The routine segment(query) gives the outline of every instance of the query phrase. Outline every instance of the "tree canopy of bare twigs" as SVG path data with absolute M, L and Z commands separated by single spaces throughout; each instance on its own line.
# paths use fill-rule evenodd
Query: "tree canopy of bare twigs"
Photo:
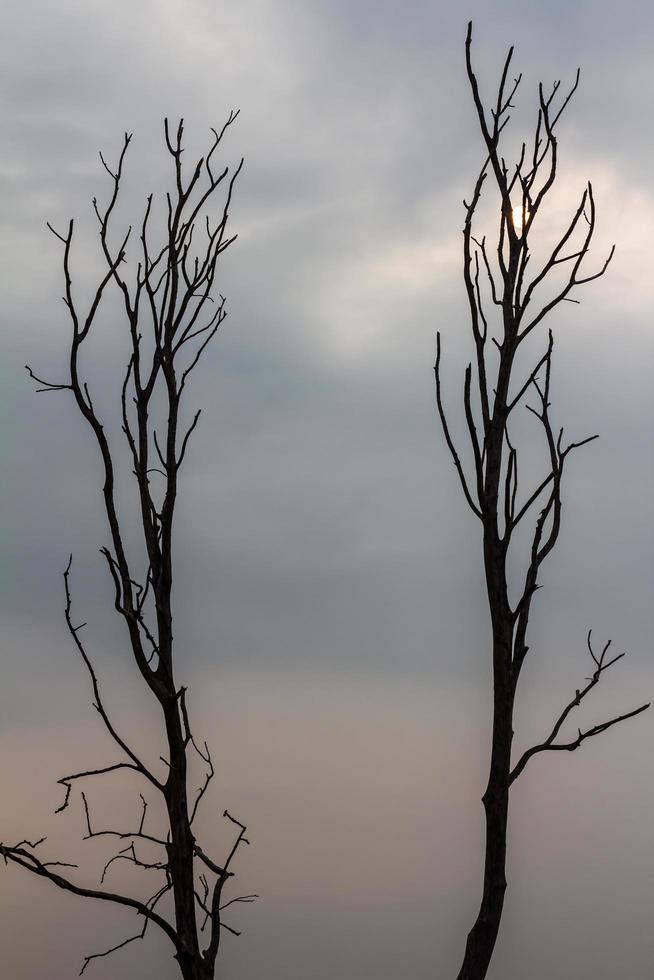
M 0 845 L 0 854 L 8 861 L 76 895 L 133 909 L 143 921 L 137 932 L 108 949 L 84 955 L 81 973 L 98 957 L 103 957 L 143 937 L 151 924 L 169 939 L 183 980 L 212 980 L 223 932 L 240 933 L 223 916 L 233 905 L 254 901 L 255 895 L 224 896 L 239 848 L 248 843 L 245 825 L 225 810 L 224 817 L 234 829 L 234 842 L 224 860 L 215 859 L 196 839 L 194 822 L 215 772 L 209 747 L 194 738 L 187 706 L 187 688 L 176 681 L 173 645 L 173 531 L 180 472 L 201 413 L 199 409 L 182 425 L 183 406 L 193 371 L 226 317 L 225 297 L 216 290 L 221 256 L 237 237 L 227 230 L 234 186 L 244 161 L 233 168 L 217 168 L 216 158 L 224 137 L 239 113 L 233 111 L 213 138 L 208 152 L 187 172 L 183 164 L 183 122 L 173 131 L 165 121 L 165 141 L 175 182 L 164 203 L 165 232 L 160 237 L 151 230 L 156 205 L 150 193 L 138 228 L 121 233 L 116 245 L 112 225 L 131 136 L 126 134 L 115 170 L 100 156 L 109 179 L 108 204 L 93 201 L 105 271 L 87 308 L 82 309 L 73 282 L 74 221 L 62 232 L 49 226 L 63 249 L 64 302 L 71 324 L 68 377 L 62 382 L 49 381 L 27 368 L 40 393 L 70 392 L 94 439 L 102 463 L 104 507 L 110 541 L 100 549 L 108 571 L 116 614 L 122 621 L 134 663 L 147 690 L 159 705 L 168 756 L 152 762 L 121 734 L 106 703 L 87 642 L 73 612 L 71 592 L 72 556 L 64 572 L 65 618 L 69 632 L 89 676 L 95 708 L 118 754 L 115 764 L 68 773 L 59 780 L 64 796 L 57 813 L 67 809 L 77 788 L 120 770 L 129 770 L 142 780 L 140 817 L 131 828 L 103 828 L 93 816 L 88 791 L 80 791 L 87 838 L 113 838 L 118 850 L 103 867 L 99 888 L 80 885 L 69 874 L 75 863 L 41 857 L 46 839 Z M 142 534 L 140 559 L 128 556 L 135 542 L 126 540 L 125 519 L 119 515 L 116 490 L 117 445 L 112 444 L 84 374 L 84 347 L 97 324 L 97 314 L 110 289 L 117 290 L 129 339 L 130 352 L 124 375 L 119 381 L 120 410 Z M 159 876 L 158 886 L 145 901 L 105 887 L 114 864 L 122 860 Z M 163 803 L 168 823 L 162 833 L 148 826 L 148 795 Z M 206 772 L 198 788 L 190 785 L 189 761 L 193 753 Z
M 596 206 L 591 183 L 587 184 L 566 227 L 538 269 L 533 269 L 531 245 L 557 176 L 558 158 L 557 126 L 579 84 L 579 72 L 565 95 L 558 81 L 548 90 L 539 84 L 537 121 L 531 142 L 522 144 L 516 163 L 506 163 L 501 143 L 522 77 L 509 78 L 514 48 L 508 50 L 494 103 L 485 106 L 471 59 L 472 25 L 468 25 L 465 49 L 467 74 L 483 143 L 483 163 L 468 202 L 464 200 L 463 269 L 474 355 L 465 372 L 462 391 L 468 443 L 465 454 L 456 446 L 445 408 L 441 382 L 441 337 L 438 333 L 435 371 L 437 407 L 445 439 L 467 504 L 482 526 L 484 568 L 492 632 L 493 714 L 489 778 L 483 798 L 486 832 L 483 890 L 478 915 L 469 933 L 458 980 L 483 980 L 486 976 L 500 926 L 506 887 L 507 824 L 510 788 L 534 757 L 545 752 L 574 751 L 589 739 L 648 709 L 649 703 L 615 715 L 571 736 L 563 733 L 565 723 L 622 655 L 610 656 L 608 642 L 598 654 L 588 632 L 587 643 L 593 673 L 558 714 L 548 735 L 512 761 L 514 706 L 519 678 L 528 658 L 530 615 L 543 564 L 554 548 L 560 534 L 564 469 L 571 454 L 595 439 L 596 435 L 568 441 L 551 416 L 551 379 L 554 339 L 549 329 L 542 353 L 523 369 L 525 342 L 553 310 L 565 303 L 578 303 L 578 289 L 605 274 L 615 250 L 591 264 L 590 256 L 596 225 Z M 524 489 L 519 480 L 525 455 L 512 436 L 515 415 L 525 408 L 540 429 L 544 461 L 542 476 Z M 492 184 L 499 202 L 497 239 L 492 245 L 474 229 L 486 181 Z M 528 545 L 517 596 L 512 594 L 507 559 L 519 532 L 527 530 Z

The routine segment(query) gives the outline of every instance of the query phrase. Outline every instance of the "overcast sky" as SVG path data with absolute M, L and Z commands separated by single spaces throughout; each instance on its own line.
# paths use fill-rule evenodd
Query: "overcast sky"
M 475 60 L 489 101 L 507 46 L 516 44 L 515 68 L 524 72 L 514 127 L 531 125 L 539 80 L 570 82 L 581 65 L 581 86 L 560 129 L 560 190 L 546 230 L 561 227 L 589 177 L 599 206 L 594 261 L 617 243 L 611 271 L 551 319 L 556 338 L 554 416 L 575 438 L 599 431 L 602 437 L 570 462 L 560 543 L 544 574 L 515 725 L 518 747 L 540 738 L 588 671 L 583 649 L 588 626 L 629 654 L 581 716 L 584 724 L 630 708 L 651 695 L 654 562 L 652 195 L 651 57 L 654 15 L 645 0 L 468 2 L 367 0 L 112 0 L 9 0 L 3 5 L 2 78 L 2 605 L 0 713 L 1 840 L 50 834 L 57 858 L 79 855 L 80 812 L 53 818 L 59 775 L 111 756 L 63 623 L 61 572 L 73 550 L 75 603 L 104 681 L 129 729 L 151 744 L 157 715 L 141 697 L 116 623 L 98 548 L 106 542 L 95 448 L 65 393 L 35 396 L 22 365 L 53 379 L 65 369 L 67 329 L 61 297 L 60 249 L 44 227 L 79 218 L 74 266 L 81 295 L 93 286 L 96 244 L 89 200 L 108 192 L 97 149 L 115 161 L 125 129 L 134 134 L 126 166 L 124 220 L 170 176 L 162 139 L 163 116 L 186 119 L 188 156 L 199 154 L 232 107 L 242 111 L 224 144 L 225 163 L 247 158 L 231 212 L 238 240 L 225 258 L 220 288 L 228 297 L 229 317 L 196 378 L 192 399 L 204 412 L 183 479 L 178 523 L 176 612 L 179 677 L 189 688 L 198 728 L 214 747 L 218 772 L 202 829 L 218 847 L 225 806 L 250 825 L 252 846 L 240 863 L 242 889 L 262 896 L 233 914 L 242 937 L 225 936 L 224 980 L 430 980 L 454 977 L 479 898 L 482 846 L 481 799 L 488 751 L 490 668 L 479 531 L 462 499 L 434 412 L 433 367 L 436 328 L 444 335 L 446 393 L 458 410 L 462 364 L 470 355 L 460 258 L 463 196 L 468 196 L 483 157 L 464 71 L 465 22 L 475 18 Z M 512 792 L 508 901 L 490 980 L 645 980 L 653 963 L 653 718 L 648 713 L 569 754 L 535 760 Z M 0 868 L 0 950 L 9 980 L 69 980 L 88 954 L 128 934 L 131 920 Z M 156 937 L 88 968 L 94 980 L 177 975 L 165 940 Z M 93 384 L 110 394 L 123 325 L 110 306 L 84 365 Z M 96 795 L 97 812 L 131 814 L 139 787 L 117 783 Z

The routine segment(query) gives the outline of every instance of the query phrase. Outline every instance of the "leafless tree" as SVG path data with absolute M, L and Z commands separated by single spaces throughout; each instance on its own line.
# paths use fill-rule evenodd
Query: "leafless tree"
M 565 737 L 564 724 L 622 655 L 610 656 L 608 642 L 598 653 L 588 632 L 587 643 L 592 673 L 559 713 L 546 737 L 512 761 L 514 709 L 517 685 L 528 654 L 530 616 L 542 566 L 556 544 L 560 531 L 564 466 L 570 455 L 597 436 L 566 442 L 562 428 L 556 430 L 550 411 L 553 336 L 550 329 L 544 352 L 523 369 L 525 343 L 554 309 L 566 302 L 577 303 L 576 288 L 604 275 L 615 249 L 592 271 L 585 271 L 597 220 L 592 185 L 588 183 L 562 235 L 530 278 L 531 240 L 557 175 L 558 150 L 556 128 L 577 87 L 580 74 L 564 97 L 557 81 L 548 92 L 539 85 L 539 108 L 532 142 L 522 145 L 515 164 L 507 165 L 500 146 L 521 76 L 508 81 L 513 49 L 506 56 L 495 102 L 488 110 L 484 105 L 471 59 L 472 27 L 469 23 L 465 45 L 467 73 L 486 155 L 469 202 L 464 201 L 463 268 L 475 357 L 465 370 L 463 397 L 470 468 L 456 447 L 444 408 L 441 381 L 441 339 L 438 335 L 435 370 L 437 405 L 443 432 L 467 503 L 482 525 L 483 559 L 491 625 L 493 677 L 493 716 L 489 779 L 483 798 L 486 830 L 483 890 L 479 913 L 469 933 L 458 980 L 482 980 L 486 976 L 499 929 L 506 887 L 507 820 L 511 787 L 533 757 L 544 752 L 574 751 L 589 739 L 649 708 L 648 703 Z M 524 407 L 533 415 L 542 435 L 545 465 L 542 477 L 523 492 L 518 479 L 526 458 L 511 434 L 515 413 Z M 489 175 L 499 198 L 499 227 L 497 241 L 491 248 L 484 237 L 475 236 L 475 221 L 486 179 Z M 512 587 L 506 562 L 519 529 L 529 540 L 517 593 Z
M 129 228 L 116 247 L 110 227 L 117 204 L 130 135 L 126 134 L 115 171 L 100 156 L 111 183 L 106 207 L 93 200 L 104 271 L 88 308 L 82 309 L 72 283 L 73 219 L 64 234 L 50 228 L 63 247 L 64 301 L 71 323 L 68 378 L 62 383 L 47 382 L 27 368 L 39 392 L 70 391 L 95 440 L 103 468 L 103 500 L 110 542 L 100 549 L 109 573 L 115 610 L 123 624 L 133 661 L 147 690 L 160 706 L 167 756 L 153 764 L 120 733 L 102 696 L 99 680 L 79 624 L 73 616 L 70 584 L 71 560 L 64 573 L 66 625 L 90 678 L 94 706 L 119 755 L 114 764 L 69 773 L 59 780 L 64 796 L 57 812 L 67 809 L 76 787 L 119 771 L 132 770 L 143 782 L 139 818 L 131 829 L 102 829 L 93 817 L 86 792 L 80 792 L 87 838 L 114 838 L 119 849 L 103 867 L 99 888 L 79 885 L 67 871 L 77 865 L 40 856 L 45 839 L 0 845 L 3 858 L 75 895 L 134 909 L 143 922 L 137 933 L 106 950 L 85 955 L 81 974 L 95 958 L 105 956 L 144 936 L 151 923 L 170 940 L 183 980 L 213 979 L 223 930 L 238 934 L 224 919 L 224 911 L 235 904 L 254 901 L 255 895 L 224 896 L 238 849 L 247 844 L 246 827 L 225 810 L 224 816 L 234 828 L 233 844 L 223 861 L 214 860 L 195 838 L 194 822 L 215 771 L 207 742 L 199 744 L 192 733 L 185 688 L 176 681 L 173 645 L 173 530 L 181 467 L 200 417 L 199 409 L 184 423 L 183 401 L 192 372 L 226 316 L 225 297 L 215 293 L 220 257 L 236 238 L 227 231 L 234 184 L 242 167 L 216 169 L 215 159 L 222 140 L 238 113 L 231 112 L 220 132 L 215 130 L 208 153 L 186 174 L 183 164 L 183 122 L 173 132 L 165 121 L 165 140 L 173 171 L 174 187 L 166 197 L 160 236 L 151 230 L 157 209 L 149 195 L 136 237 Z M 122 424 L 142 532 L 141 545 L 135 545 L 117 508 L 117 452 L 92 397 L 81 363 L 84 346 L 97 323 L 97 315 L 110 289 L 117 289 L 128 336 L 129 363 L 119 383 Z M 124 861 L 159 876 L 158 886 L 146 900 L 102 888 L 114 863 Z M 148 793 L 163 803 L 167 826 L 158 832 L 147 825 Z M 189 781 L 191 755 L 196 754 L 206 773 L 195 790 Z M 133 259 L 128 253 L 129 241 L 137 237 Z M 138 559 L 129 553 L 140 547 Z

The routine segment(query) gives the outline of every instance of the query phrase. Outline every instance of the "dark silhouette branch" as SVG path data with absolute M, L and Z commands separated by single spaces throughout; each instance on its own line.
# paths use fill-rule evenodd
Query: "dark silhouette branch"
M 70 867 L 77 866 L 62 862 L 42 862 L 32 853 L 19 846 L 10 846 L 0 843 L 0 853 L 6 861 L 10 861 L 33 874 L 46 879 L 60 889 L 70 892 L 79 896 L 113 903 L 135 909 L 139 914 L 152 921 L 165 933 L 176 947 L 180 941 L 172 925 L 160 915 L 156 913 L 144 903 L 132 897 L 80 886 L 63 877 L 57 873 L 50 871 L 50 867 L 56 865 Z
M 572 711 L 581 704 L 585 698 L 599 682 L 604 671 L 623 658 L 625 654 L 621 653 L 607 661 L 606 657 L 611 641 L 607 642 L 599 656 L 595 655 L 591 643 L 591 631 L 589 630 L 587 638 L 588 648 L 596 668 L 584 688 L 576 690 L 575 695 L 564 708 L 556 720 L 549 735 L 544 741 L 529 748 L 523 753 L 510 773 L 510 783 L 514 782 L 534 755 L 546 751 L 574 751 L 587 739 L 602 733 L 620 722 L 636 716 L 650 707 L 650 703 L 646 703 L 637 708 L 591 727 L 584 732 L 579 728 L 576 739 L 566 742 L 555 742 L 564 723 Z
M 223 815 L 238 828 L 238 834 L 225 862 L 223 874 L 218 875 L 213 890 L 211 902 L 211 933 L 209 943 L 202 955 L 212 969 L 218 953 L 221 935 L 221 929 L 225 929 L 235 935 L 240 935 L 237 931 L 222 921 L 221 917 L 222 903 L 222 892 L 225 884 L 228 879 L 229 867 L 239 848 L 242 844 L 249 845 L 249 841 L 245 836 L 247 827 L 225 810 Z M 255 896 L 249 896 L 254 901 Z
M 450 434 L 443 405 L 441 391 L 440 366 L 441 354 L 440 331 L 437 335 L 437 350 L 436 361 L 434 367 L 434 371 L 436 382 L 436 393 L 438 410 L 446 440 L 453 461 L 467 502 L 477 517 L 482 518 L 482 513 L 478 506 L 474 503 L 459 456 Z

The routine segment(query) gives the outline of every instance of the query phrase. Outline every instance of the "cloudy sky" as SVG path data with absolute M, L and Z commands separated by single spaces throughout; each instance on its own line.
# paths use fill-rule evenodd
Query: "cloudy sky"
M 654 16 L 645 0 L 445 2 L 373 0 L 113 0 L 9 0 L 3 5 L 2 120 L 2 663 L 0 745 L 3 797 L 0 839 L 50 834 L 58 857 L 79 855 L 80 812 L 53 819 L 59 775 L 110 754 L 63 623 L 61 571 L 73 550 L 75 599 L 104 681 L 129 729 L 152 745 L 157 716 L 141 697 L 110 607 L 98 546 L 106 542 L 95 448 L 65 395 L 33 395 L 23 364 L 49 377 L 64 369 L 67 326 L 61 301 L 60 250 L 43 225 L 79 218 L 76 268 L 81 296 L 91 288 L 96 259 L 89 199 L 108 192 L 97 149 L 115 160 L 125 129 L 132 133 L 122 218 L 169 178 L 162 140 L 162 117 L 186 119 L 188 155 L 199 153 L 232 107 L 242 111 L 223 148 L 226 162 L 247 158 L 231 214 L 239 239 L 225 259 L 220 290 L 228 295 L 229 318 L 197 377 L 193 397 L 204 413 L 182 483 L 177 544 L 178 676 L 188 685 L 198 727 L 214 747 L 218 774 L 202 828 L 208 840 L 222 842 L 219 814 L 227 806 L 250 826 L 252 846 L 241 862 L 243 888 L 262 897 L 233 916 L 243 936 L 225 938 L 225 980 L 379 980 L 453 978 L 477 906 L 481 869 L 481 796 L 487 755 L 490 674 L 478 528 L 466 509 L 435 417 L 432 367 L 438 328 L 447 348 L 446 396 L 456 398 L 468 342 L 460 259 L 462 208 L 482 159 L 464 71 L 463 44 L 468 17 L 475 21 L 475 58 L 489 98 L 508 44 L 524 77 L 514 126 L 530 125 L 539 80 L 571 80 L 580 64 L 582 83 L 560 131 L 560 188 L 547 228 L 557 228 L 590 176 L 598 203 L 597 260 L 614 240 L 618 249 L 609 274 L 551 320 L 556 337 L 555 415 L 573 436 L 602 433 L 569 467 L 561 542 L 544 575 L 516 725 L 518 746 L 540 738 L 588 671 L 583 648 L 588 626 L 630 654 L 582 716 L 591 723 L 639 703 L 653 692 L 651 595 L 654 583 L 652 329 L 651 45 Z M 647 714 L 568 755 L 534 761 L 513 792 L 508 899 L 491 980 L 644 980 L 653 960 L 653 718 Z M 83 955 L 119 939 L 132 925 L 128 917 L 61 895 L 4 867 L 0 875 L 0 949 L 10 980 L 64 980 L 77 974 Z M 156 938 L 88 969 L 95 979 L 176 975 L 169 948 Z M 109 308 L 85 364 L 92 383 L 109 394 L 123 325 Z M 131 814 L 133 786 L 96 790 L 99 810 Z

